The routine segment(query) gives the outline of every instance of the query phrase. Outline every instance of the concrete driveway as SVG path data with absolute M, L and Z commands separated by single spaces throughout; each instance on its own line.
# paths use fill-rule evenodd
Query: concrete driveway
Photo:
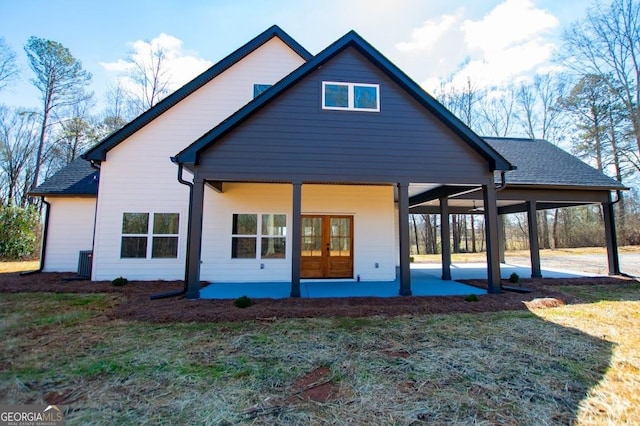
M 554 269 L 601 275 L 608 275 L 608 267 L 606 254 L 577 254 L 571 253 L 563 254 L 562 250 L 555 250 L 549 255 L 541 254 L 541 269 Z M 621 272 L 635 276 L 640 276 L 640 253 L 627 253 L 621 252 L 619 256 L 620 262 Z M 530 261 L 528 257 L 516 256 L 510 256 L 507 251 L 505 258 L 507 264 L 517 265 L 530 268 Z

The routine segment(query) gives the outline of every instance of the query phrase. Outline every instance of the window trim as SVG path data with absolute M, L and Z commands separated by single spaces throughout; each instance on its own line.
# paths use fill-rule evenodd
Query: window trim
M 231 228 L 229 249 L 229 256 L 232 261 L 282 261 L 287 259 L 287 242 L 288 238 L 286 229 L 288 225 L 288 214 L 283 212 L 253 212 L 249 213 L 245 212 L 235 212 L 231 214 Z M 263 215 L 280 215 L 285 217 L 285 235 L 271 235 L 262 233 Z M 256 215 L 256 234 L 233 234 L 233 217 L 236 215 Z M 255 250 L 254 257 L 233 257 L 233 242 L 234 238 L 255 238 Z M 280 258 L 262 257 L 262 245 L 263 239 L 284 239 L 284 256 Z
M 380 85 L 378 84 L 329 81 L 322 81 L 322 88 L 321 105 L 323 110 L 355 111 L 368 112 L 380 112 Z M 326 85 L 332 85 L 347 86 L 348 102 L 348 106 L 344 107 L 326 106 Z M 355 107 L 355 87 L 372 87 L 376 89 L 376 108 L 359 108 Z
M 126 214 L 148 214 L 147 225 L 147 232 L 143 234 L 125 234 L 123 231 L 122 226 L 120 232 L 120 250 L 119 259 L 124 260 L 178 260 L 180 257 L 180 219 L 183 213 L 172 211 L 156 211 L 124 211 L 121 215 L 121 227 L 124 222 L 124 218 Z M 155 216 L 161 214 L 176 214 L 178 217 L 178 225 L 176 234 L 159 234 L 154 232 Z M 122 255 L 123 239 L 127 237 L 146 238 L 146 246 L 145 255 L 140 257 L 125 257 Z M 163 237 L 176 238 L 176 256 L 172 257 L 153 257 L 154 239 L 157 237 Z

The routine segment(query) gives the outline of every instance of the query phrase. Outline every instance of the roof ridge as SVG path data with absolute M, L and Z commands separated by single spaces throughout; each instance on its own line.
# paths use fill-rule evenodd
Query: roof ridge
M 514 167 L 494 149 L 434 98 L 356 32 L 352 29 L 281 80 L 269 90 L 247 104 L 227 119 L 207 132 L 171 159 L 181 163 L 197 163 L 200 152 L 212 142 L 234 128 L 255 112 L 283 93 L 290 87 L 345 49 L 350 46 L 354 48 L 385 73 L 396 83 L 458 135 L 477 152 L 489 161 L 496 170 L 509 170 Z

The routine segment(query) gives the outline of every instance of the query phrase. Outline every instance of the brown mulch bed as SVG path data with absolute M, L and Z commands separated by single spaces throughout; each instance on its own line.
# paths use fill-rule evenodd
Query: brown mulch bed
M 181 296 L 150 301 L 150 295 L 183 289 L 183 281 L 132 282 L 122 287 L 115 287 L 110 282 L 64 281 L 73 274 L 55 273 L 42 273 L 24 276 L 14 273 L 0 274 L 0 293 L 37 292 L 78 293 L 116 293 L 122 296 L 111 312 L 105 312 L 110 318 L 165 323 L 170 322 L 255 320 L 264 321 L 286 318 L 335 317 L 392 316 L 418 314 L 468 313 L 491 312 L 509 310 L 527 310 L 526 303 L 539 299 L 558 299 L 553 303 L 543 303 L 542 306 L 556 306 L 573 302 L 570 296 L 553 289 L 560 285 L 600 285 L 629 283 L 633 280 L 623 277 L 603 277 L 560 279 L 522 279 L 521 285 L 533 291 L 527 294 L 508 292 L 496 295 L 481 295 L 478 302 L 466 302 L 464 296 L 375 298 L 371 297 L 349 298 L 303 299 L 256 299 L 254 305 L 245 309 L 236 308 L 231 300 L 186 300 Z M 486 288 L 486 280 L 468 280 L 468 284 Z M 510 285 L 509 281 L 504 281 L 504 285 Z

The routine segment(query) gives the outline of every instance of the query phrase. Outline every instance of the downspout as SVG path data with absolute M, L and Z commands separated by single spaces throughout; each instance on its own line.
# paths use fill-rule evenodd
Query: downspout
M 42 240 L 40 257 L 39 266 L 37 270 L 27 271 L 20 273 L 21 276 L 25 276 L 33 274 L 42 272 L 44 268 L 45 262 L 46 253 L 47 239 L 49 224 L 50 211 L 51 207 L 50 203 L 46 201 L 44 196 L 41 196 L 41 201 L 46 207 L 46 212 L 42 236 Z
M 183 179 L 182 175 L 183 167 L 183 163 L 177 163 L 178 167 L 177 178 L 178 182 L 189 187 L 189 203 L 188 212 L 187 235 L 187 241 L 185 255 L 185 267 L 184 286 L 182 290 L 180 290 L 152 295 L 150 297 L 151 300 L 155 300 L 165 298 L 179 296 L 186 294 L 188 287 L 188 269 L 187 265 L 189 264 L 190 252 L 188 240 L 191 233 L 191 218 L 193 195 L 193 183 Z M 171 157 L 172 162 L 176 163 L 177 159 L 175 157 Z
M 95 249 L 95 241 L 98 210 L 99 193 L 99 181 L 100 177 L 101 165 L 94 160 L 90 160 L 90 166 L 98 172 L 98 181 L 95 183 L 98 185 L 98 189 L 96 192 L 96 197 L 94 215 L 94 220 L 92 237 L 91 258 L 91 272 L 89 278 L 91 281 L 93 273 L 93 264 Z
M 500 191 L 506 187 L 506 179 L 505 175 L 506 171 L 501 171 L 501 183 L 495 188 L 496 192 Z
M 621 198 L 621 191 L 619 190 L 615 190 L 617 199 L 616 200 L 611 202 L 612 205 L 614 205 L 620 202 Z
M 616 200 L 609 203 L 613 206 L 621 201 L 621 192 L 620 190 L 616 190 Z M 619 275 L 622 276 L 629 278 L 638 280 L 638 277 L 636 276 L 619 271 Z M 612 213 L 615 218 L 615 214 L 612 208 Z M 618 261 L 618 266 L 619 264 L 619 259 Z

